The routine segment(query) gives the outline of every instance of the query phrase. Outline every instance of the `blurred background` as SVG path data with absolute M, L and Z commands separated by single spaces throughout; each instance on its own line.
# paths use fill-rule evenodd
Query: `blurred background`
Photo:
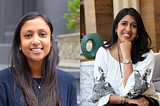
M 121 9 L 131 7 L 135 8 L 140 14 L 144 23 L 145 28 L 152 41 L 152 50 L 154 51 L 155 55 L 159 54 L 158 56 L 156 56 L 156 59 L 160 59 L 160 54 L 159 52 L 160 50 L 160 4 L 160 0 L 79 0 L 81 1 L 80 12 L 81 17 L 80 26 L 80 39 L 82 42 L 86 35 L 93 35 L 92 38 L 94 38 L 95 33 L 102 38 L 104 42 L 108 41 L 110 39 L 111 35 L 111 31 L 114 18 Z M 80 77 L 80 94 L 81 96 L 80 100 L 81 106 L 95 106 L 92 102 L 92 91 L 94 84 L 94 74 L 93 76 L 94 70 L 94 58 L 90 59 L 86 59 L 85 55 L 86 54 L 81 52 L 80 59 L 80 72 L 81 70 Z M 86 48 L 88 52 L 88 54 L 94 53 L 96 52 L 92 52 L 94 45 L 95 42 L 91 41 L 93 40 L 88 40 L 86 44 Z M 159 69 L 155 76 L 159 76 L 157 77 L 160 78 L 159 71 Z M 157 64 L 159 64 L 159 61 L 156 61 Z M 83 50 L 84 47 L 80 48 Z
M 78 100 L 77 102 L 79 103 L 79 98 L 80 92 L 79 94 L 80 84 L 80 55 L 80 46 L 79 48 L 80 42 L 79 26 L 80 20 L 80 9 L 80 1 L 78 0 L 68 0 L 71 2 L 67 2 L 67 0 L 0 0 L 0 69 L 6 68 L 9 64 L 8 62 L 8 58 L 10 51 L 14 34 L 15 29 L 21 17 L 27 13 L 32 12 L 38 12 L 42 14 L 45 14 L 50 20 L 53 25 L 53 29 L 54 29 L 53 33 L 55 40 L 56 41 L 58 50 L 57 49 L 58 54 L 57 61 L 57 68 L 61 69 L 65 71 L 69 72 L 74 75 L 76 82 L 77 86 Z M 70 23 L 70 21 L 74 22 L 75 23 Z

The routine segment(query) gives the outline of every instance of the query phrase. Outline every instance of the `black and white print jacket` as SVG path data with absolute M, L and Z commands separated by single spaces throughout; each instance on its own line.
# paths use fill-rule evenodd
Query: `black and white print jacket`
M 108 49 L 105 49 L 102 47 L 101 46 L 97 52 L 97 53 L 95 61 L 94 70 L 94 79 L 95 77 L 94 83 L 92 99 L 92 102 L 98 105 L 99 106 L 103 106 L 103 105 L 108 103 L 110 95 L 115 94 L 122 96 L 120 97 L 125 97 L 134 98 L 138 96 L 139 95 L 145 95 L 150 96 L 158 100 L 158 95 L 157 95 L 153 84 L 152 81 L 151 81 L 154 68 L 155 60 L 153 51 L 151 50 L 147 53 L 142 56 L 146 56 L 146 59 L 142 61 L 137 63 L 138 64 L 133 64 L 133 72 L 128 79 L 125 87 L 124 88 L 123 82 L 123 78 L 121 78 L 121 74 L 119 66 L 119 62 L 112 57 Z M 123 63 L 121 63 L 122 71 L 123 69 Z

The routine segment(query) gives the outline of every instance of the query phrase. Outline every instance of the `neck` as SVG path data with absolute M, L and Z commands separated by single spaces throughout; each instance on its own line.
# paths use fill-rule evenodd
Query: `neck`
M 33 62 L 29 62 L 28 60 L 28 63 L 30 67 L 32 73 L 32 77 L 35 78 L 42 78 L 42 67 L 43 61 L 35 62 L 31 61 Z

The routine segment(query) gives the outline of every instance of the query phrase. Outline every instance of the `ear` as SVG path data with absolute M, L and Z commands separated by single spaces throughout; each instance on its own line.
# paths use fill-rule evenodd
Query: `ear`
M 22 48 L 21 43 L 19 43 L 19 48 Z
M 115 32 L 117 32 L 117 28 L 115 28 Z

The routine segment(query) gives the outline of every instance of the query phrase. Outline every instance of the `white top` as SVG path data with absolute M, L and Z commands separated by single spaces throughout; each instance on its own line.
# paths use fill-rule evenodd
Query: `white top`
M 139 95 L 144 95 L 152 97 L 158 101 L 159 99 L 157 94 L 156 93 L 155 88 L 151 80 L 154 68 L 155 63 L 155 59 L 153 51 L 151 50 L 147 53 L 143 54 L 143 56 L 147 56 L 144 60 L 135 64 L 133 64 L 133 72 L 128 79 L 128 80 L 125 87 L 124 88 L 123 82 L 123 78 L 121 78 L 121 73 L 119 63 L 119 61 L 118 61 L 112 57 L 109 50 L 102 47 L 101 46 L 97 52 L 95 60 L 94 71 L 95 82 L 93 90 L 93 102 L 99 106 L 101 106 L 107 103 L 108 103 L 110 95 L 112 94 L 116 94 L 121 96 L 122 97 L 126 97 L 133 98 L 138 96 Z M 121 63 L 122 71 L 122 76 L 123 74 L 123 63 Z

